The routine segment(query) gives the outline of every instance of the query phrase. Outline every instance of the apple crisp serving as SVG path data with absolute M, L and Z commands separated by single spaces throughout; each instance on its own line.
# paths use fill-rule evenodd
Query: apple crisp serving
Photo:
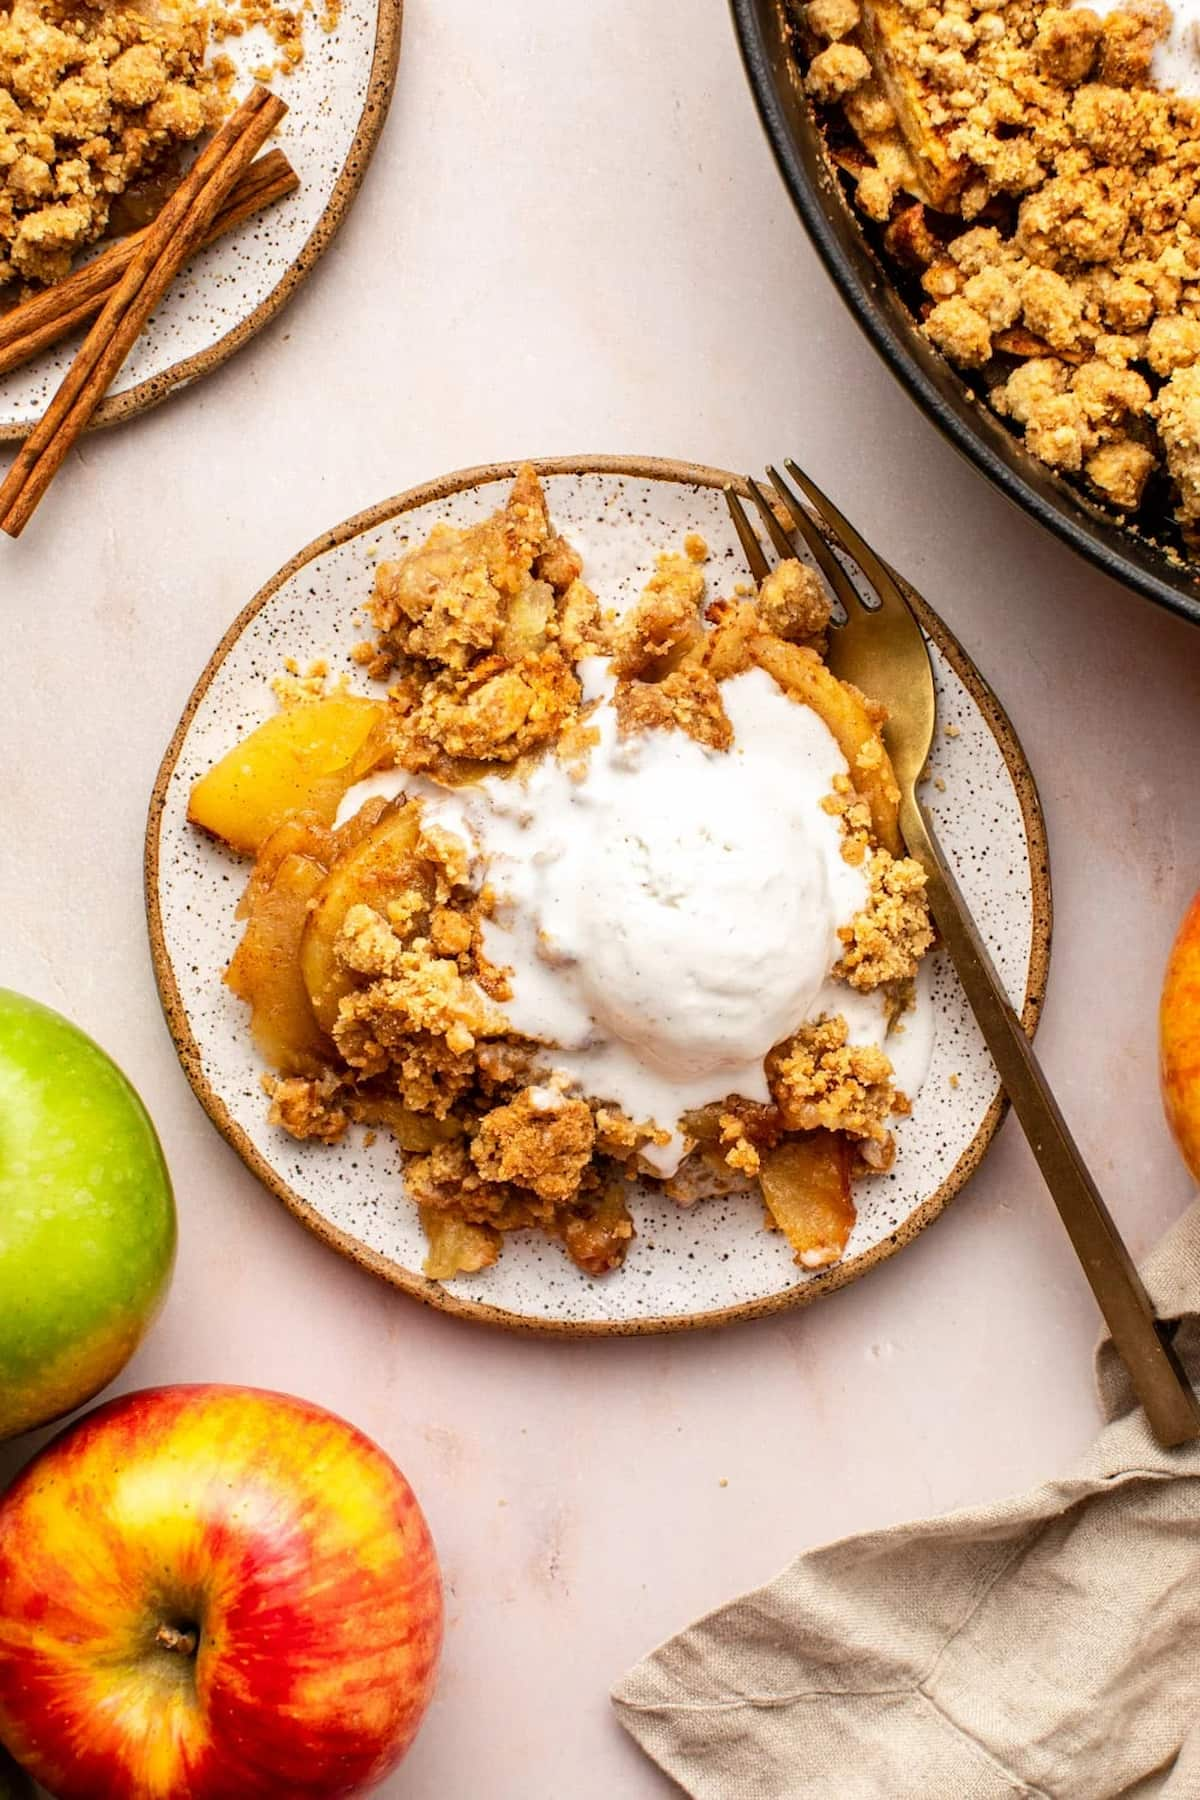
M 274 0 L 137 0 L 123 5 L 100 0 L 13 0 L 10 8 L 0 4 L 0 296 L 9 301 L 64 279 L 78 254 L 106 234 L 123 232 L 145 222 L 177 178 L 181 153 L 221 120 L 228 108 L 235 70 L 227 55 L 209 56 L 211 44 L 264 26 L 276 53 L 273 69 L 285 72 L 302 61 L 302 6 L 291 10 Z M 331 30 L 337 12 L 330 8 L 321 23 Z M 274 70 L 264 66 L 257 74 L 265 80 Z
M 807 59 L 807 91 L 854 133 L 834 157 L 851 173 L 860 210 L 881 228 L 883 249 L 920 288 L 917 303 L 929 341 L 976 381 L 1038 459 L 1086 486 L 1123 515 L 1136 515 L 1156 471 L 1189 544 L 1200 527 L 1200 104 L 1156 79 L 1156 57 L 1164 54 L 1173 16 L 1161 0 L 1132 0 L 1115 10 L 1051 6 L 1043 0 L 813 0 L 793 6 Z
M 355 1126 L 392 1132 L 430 1245 L 425 1273 L 442 1280 L 493 1264 L 506 1231 L 536 1229 L 558 1238 L 578 1267 L 595 1276 L 620 1267 L 634 1236 L 630 1183 L 651 1181 L 682 1206 L 712 1194 L 757 1194 L 805 1268 L 839 1259 L 855 1219 L 851 1175 L 891 1166 L 891 1119 L 910 1107 L 896 1064 L 930 931 L 921 869 L 901 852 L 895 781 L 880 734 L 881 710 L 830 672 L 822 657 L 831 604 L 812 569 L 784 561 L 755 592 L 710 599 L 700 539 L 660 556 L 639 600 L 621 616 L 602 610 L 575 550 L 552 526 L 537 473 L 523 466 L 503 509 L 467 528 L 438 524 L 423 543 L 378 568 L 367 611 L 374 630 L 353 658 L 387 693 L 374 700 L 295 668 L 275 685 L 283 706 L 194 785 L 188 817 L 256 862 L 241 908 L 245 929 L 225 979 L 250 1008 L 254 1039 L 267 1064 L 271 1120 L 297 1138 L 334 1144 Z

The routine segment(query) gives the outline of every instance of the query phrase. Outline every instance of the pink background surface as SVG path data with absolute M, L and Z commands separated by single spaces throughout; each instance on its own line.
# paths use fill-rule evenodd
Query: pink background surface
M 0 710 L 0 979 L 69 1012 L 122 1062 L 153 1110 L 175 1175 L 183 1228 L 179 1269 L 165 1315 L 121 1383 L 219 1379 L 292 1389 L 345 1413 L 389 1448 L 421 1494 L 445 1563 L 449 1624 L 441 1689 L 415 1751 L 382 1793 L 411 1800 L 647 1797 L 670 1791 L 612 1722 L 608 1684 L 657 1640 L 820 1540 L 1019 1487 L 1063 1466 L 1092 1433 L 1093 1306 L 1017 1129 L 1007 1124 L 983 1170 L 941 1221 L 900 1258 L 806 1314 L 690 1338 L 571 1345 L 506 1338 L 426 1312 L 322 1249 L 255 1183 L 208 1125 L 173 1058 L 150 973 L 139 881 L 143 819 L 158 760 L 202 663 L 239 606 L 301 543 L 351 512 L 440 471 L 493 458 L 599 450 L 663 453 L 745 468 L 794 452 L 958 632 L 1008 706 L 1040 781 L 1053 852 L 1058 927 L 1041 1049 L 1064 1108 L 1136 1254 L 1146 1249 L 1192 1195 L 1160 1120 L 1154 1018 L 1164 956 L 1200 866 L 1195 760 L 1200 635 L 1102 580 L 994 495 L 918 415 L 850 323 L 795 222 L 760 135 L 722 2 L 599 0 L 585 11 L 536 0 L 410 0 L 396 108 L 359 204 L 329 259 L 275 326 L 229 368 L 146 419 L 78 449 L 24 540 L 0 545 L 7 706 Z M 0 1479 L 36 1445 L 0 1449 Z

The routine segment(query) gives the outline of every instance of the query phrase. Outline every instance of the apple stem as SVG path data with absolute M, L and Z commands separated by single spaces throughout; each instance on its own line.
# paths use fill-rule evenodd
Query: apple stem
M 158 1627 L 155 1640 L 158 1645 L 169 1651 L 190 1657 L 195 1654 L 198 1643 L 198 1633 L 190 1629 L 181 1630 L 171 1625 L 164 1623 Z

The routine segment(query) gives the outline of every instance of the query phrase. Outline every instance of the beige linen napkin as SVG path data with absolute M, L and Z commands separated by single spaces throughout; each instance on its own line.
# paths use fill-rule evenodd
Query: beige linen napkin
M 1110 1800 L 1200 1800 L 1200 1446 L 1163 1452 L 1148 1430 L 1110 1344 L 1098 1352 L 1097 1377 L 1107 1425 L 1075 1473 L 1007 1501 L 852 1538 L 804 1554 L 775 1580 L 707 1616 L 655 1651 L 619 1683 L 612 1698 L 621 1722 L 651 1758 L 698 1800 Z M 1198 1200 L 1154 1252 L 1144 1274 L 1160 1315 L 1181 1320 L 1175 1343 L 1194 1381 L 1200 1380 L 1200 1205 Z

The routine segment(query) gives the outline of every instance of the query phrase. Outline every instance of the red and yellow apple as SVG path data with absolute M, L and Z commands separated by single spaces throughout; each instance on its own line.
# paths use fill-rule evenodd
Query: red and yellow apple
M 60 1800 L 313 1800 L 360 1794 L 383 1778 L 408 1748 L 431 1697 L 442 1634 L 442 1589 L 432 1538 L 410 1486 L 384 1452 L 350 1424 L 305 1401 L 250 1389 L 183 1385 L 139 1392 L 108 1403 L 59 1434 L 0 1499 L 0 1741 Z
M 1162 1093 L 1168 1122 L 1191 1174 L 1200 1181 L 1200 894 L 1196 895 L 1184 919 L 1168 961 L 1160 1008 L 1160 1052 Z

